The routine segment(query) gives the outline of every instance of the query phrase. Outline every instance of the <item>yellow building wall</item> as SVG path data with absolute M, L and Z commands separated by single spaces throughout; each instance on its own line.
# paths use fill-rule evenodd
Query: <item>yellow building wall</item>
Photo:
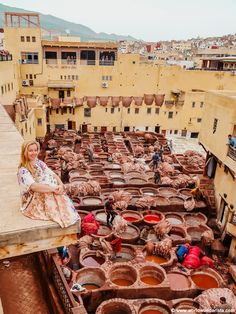
M 9 105 L 13 103 L 19 90 L 18 88 L 17 73 L 17 66 L 13 64 L 15 63 L 12 61 L 0 61 L 0 103 L 4 105 Z
M 20 117 L 17 113 L 16 116 L 15 124 L 19 132 L 25 140 L 33 140 L 36 138 L 36 134 L 35 121 L 34 109 L 31 109 L 28 114 L 28 118 L 24 121 L 22 121 L 21 122 Z

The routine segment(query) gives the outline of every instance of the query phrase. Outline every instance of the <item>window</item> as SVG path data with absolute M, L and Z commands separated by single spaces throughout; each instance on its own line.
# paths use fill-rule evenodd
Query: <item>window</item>
M 11 88 L 13 91 L 13 83 L 11 83 Z
M 34 79 L 36 79 L 36 75 L 34 75 Z
M 34 52 L 21 52 L 21 56 L 22 64 L 38 64 L 38 53 Z
M 110 78 L 110 81 L 112 81 L 112 76 L 108 77 Z
M 149 127 L 147 125 L 145 128 L 145 131 L 148 131 Z
M 42 118 L 38 118 L 37 120 L 37 124 L 38 126 L 42 126 Z
M 21 135 L 24 136 L 24 131 L 25 130 L 21 129 Z
M 72 75 L 72 80 L 75 80 L 75 75 Z
M 84 117 L 91 117 L 91 108 L 84 108 Z
M 128 114 L 130 114 L 130 108 L 128 108 L 127 111 Z
M 169 134 L 172 134 L 172 130 L 171 131 L 170 129 Z
M 56 114 L 59 114 L 59 109 L 57 108 L 56 110 Z
M 200 108 L 203 108 L 204 102 L 200 102 Z
M 153 108 L 147 108 L 147 114 L 151 114 L 151 109 Z
M 77 74 L 75 77 L 76 80 L 79 80 L 79 76 Z
M 27 134 L 27 123 L 25 123 L 25 130 Z
M 5 90 L 5 94 L 7 91 L 7 87 L 8 86 L 4 85 Z
M 94 130 L 95 133 L 96 131 L 97 133 L 98 129 L 95 125 Z
M 160 108 L 155 108 L 155 113 L 158 114 L 160 113 Z
M 32 42 L 36 42 L 36 37 L 34 36 L 32 36 Z
M 116 127 L 114 126 L 113 128 L 113 132 L 116 132 Z
M 105 112 L 108 112 L 108 108 L 105 108 Z
M 168 112 L 168 119 L 173 119 L 173 112 Z
M 195 102 L 192 102 L 192 108 L 195 108 Z
M 67 97 L 70 97 L 71 95 L 71 91 L 69 90 L 67 90 Z
M 33 79 L 33 75 L 31 73 L 29 76 L 30 79 Z
M 118 112 L 120 112 L 120 108 L 118 108 Z
M 72 107 L 69 107 L 69 112 L 71 115 L 72 111 Z
M 26 36 L 26 41 L 29 42 L 30 42 L 30 36 Z
M 23 36 L 21 36 L 21 42 L 25 42 L 25 37 Z
M 68 77 L 64 76 L 64 80 L 68 79 L 66 78 Z
M 174 134 L 177 135 L 178 134 L 178 130 L 174 130 Z
M 62 110 L 62 114 L 67 114 L 67 107 L 63 107 Z
M 201 123 L 202 119 L 201 118 L 197 118 L 197 123 Z
M 111 108 L 111 113 L 112 115 L 115 111 L 115 108 Z
M 139 114 L 139 108 L 135 108 L 135 114 Z
M 31 126 L 29 129 L 30 135 L 31 133 Z
M 63 76 L 61 74 L 60 79 L 63 80 Z
M 102 80 L 104 81 L 105 80 L 105 76 L 102 76 Z
M 4 94 L 4 86 L 1 86 L 1 93 Z
M 215 133 L 217 129 L 218 119 L 215 118 L 213 122 L 213 135 Z
M 10 91 L 10 84 L 8 82 L 8 91 Z

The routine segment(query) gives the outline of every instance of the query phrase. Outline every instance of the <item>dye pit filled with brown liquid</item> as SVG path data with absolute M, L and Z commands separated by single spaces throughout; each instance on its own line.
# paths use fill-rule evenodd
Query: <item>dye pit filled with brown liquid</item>
M 111 281 L 116 285 L 121 286 L 129 286 L 133 284 L 133 282 L 129 280 L 125 279 L 116 279 L 114 280 Z
M 217 280 L 211 276 L 206 274 L 194 274 L 196 275 L 192 275 L 191 278 L 196 285 L 198 287 L 202 289 L 218 288 L 219 285 L 218 284 Z
M 142 277 L 141 280 L 143 282 L 146 284 L 151 285 L 159 285 L 161 282 L 161 280 L 152 276 L 144 276 L 146 277 Z
M 190 283 L 187 277 L 181 274 L 173 273 L 167 273 L 167 276 L 170 283 L 170 288 L 174 290 L 177 290 L 186 289 L 190 287 Z
M 149 310 L 145 310 L 140 313 L 143 314 L 164 314 L 165 312 L 164 311 L 162 312 L 163 311 L 152 309 L 154 310 L 151 309 Z
M 170 237 L 174 240 L 179 240 L 183 238 L 184 237 L 181 233 L 172 231 L 172 232 L 169 233 Z
M 88 256 L 83 259 L 83 264 L 88 267 L 100 267 L 105 261 L 105 259 L 101 257 L 98 257 L 94 255 L 90 256 Z
M 147 255 L 146 257 L 145 255 L 145 260 L 151 262 L 157 263 L 158 264 L 162 264 L 167 262 L 168 260 L 166 258 L 156 255 Z
M 86 289 L 88 290 L 92 290 L 100 288 L 98 285 L 90 283 L 85 284 L 81 285 Z

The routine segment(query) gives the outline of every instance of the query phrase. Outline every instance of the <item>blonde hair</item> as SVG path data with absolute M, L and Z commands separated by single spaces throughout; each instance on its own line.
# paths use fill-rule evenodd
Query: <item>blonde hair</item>
M 40 149 L 40 146 L 38 142 L 34 140 L 30 140 L 23 143 L 21 147 L 21 158 L 20 162 L 19 167 L 24 167 L 30 171 L 33 175 L 35 172 L 35 170 L 31 164 L 28 158 L 28 150 L 29 146 L 34 145 L 34 143 L 37 147 L 39 153 Z

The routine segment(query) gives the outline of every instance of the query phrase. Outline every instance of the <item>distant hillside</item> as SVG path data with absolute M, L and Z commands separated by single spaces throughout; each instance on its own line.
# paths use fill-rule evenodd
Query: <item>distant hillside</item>
M 40 20 L 42 28 L 49 30 L 54 30 L 59 32 L 63 35 L 65 35 L 67 30 L 69 30 L 71 36 L 80 36 L 82 41 L 92 41 L 90 40 L 100 41 L 104 40 L 105 41 L 129 40 L 134 40 L 136 39 L 130 36 L 125 36 L 113 34 L 101 33 L 97 33 L 88 27 L 81 24 L 72 23 L 62 19 L 56 17 L 51 15 L 45 15 L 40 13 Z M 0 27 L 3 27 L 4 23 L 4 12 L 10 12 L 27 13 L 33 11 L 28 11 L 19 8 L 7 6 L 0 3 Z

